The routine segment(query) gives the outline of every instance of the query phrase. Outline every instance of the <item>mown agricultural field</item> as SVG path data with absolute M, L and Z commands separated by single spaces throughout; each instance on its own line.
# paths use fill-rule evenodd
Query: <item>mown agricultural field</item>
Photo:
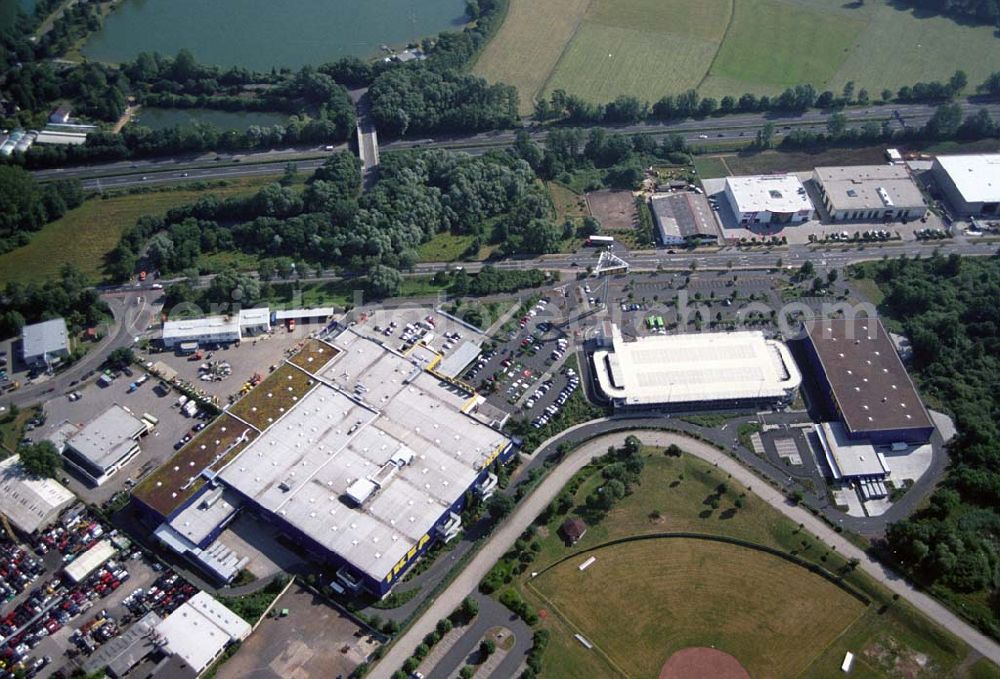
M 123 231 L 144 215 L 160 215 L 172 208 L 193 202 L 202 196 L 210 193 L 222 198 L 237 195 L 247 195 L 276 180 L 277 176 L 234 179 L 225 185 L 208 188 L 179 187 L 178 189 L 92 198 L 34 234 L 27 245 L 0 256 L 0 286 L 12 281 L 23 282 L 40 282 L 57 276 L 60 269 L 66 263 L 74 264 L 90 279 L 96 282 L 102 278 L 107 255 L 114 249 Z
M 989 26 L 965 25 L 943 16 L 927 16 L 893 6 L 889 0 L 848 3 L 838 0 L 704 0 L 694 3 L 683 0 L 511 0 L 510 12 L 498 35 L 485 49 L 474 70 L 490 80 L 512 83 L 520 90 L 523 112 L 531 111 L 532 100 L 560 88 L 594 102 L 606 102 L 623 93 L 650 101 L 696 87 L 704 97 L 738 96 L 743 93 L 774 94 L 793 84 L 810 83 L 820 89 L 840 90 L 849 80 L 875 97 L 885 88 L 894 89 L 920 81 L 945 80 L 958 68 L 966 71 L 972 84 L 980 83 L 1000 61 L 1000 41 Z

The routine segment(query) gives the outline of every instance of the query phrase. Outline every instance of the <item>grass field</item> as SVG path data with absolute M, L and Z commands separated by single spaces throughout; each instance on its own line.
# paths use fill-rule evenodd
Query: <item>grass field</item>
M 567 560 L 531 581 L 531 587 L 541 593 L 570 625 L 576 627 L 606 655 L 610 663 L 630 677 L 656 677 L 664 661 L 673 652 L 689 646 L 714 646 L 736 657 L 753 677 L 797 677 L 825 647 L 861 615 L 866 606 L 823 578 L 778 557 L 743 547 L 702 540 L 666 538 L 613 545 L 587 554 L 597 561 L 582 573 L 577 568 L 583 557 Z
M 585 198 L 564 185 L 557 182 L 548 182 L 546 185 L 556 212 L 557 223 L 568 219 L 576 222 L 589 215 Z
M 274 176 L 234 179 L 225 186 L 202 189 L 189 188 L 88 199 L 80 206 L 34 234 L 27 245 L 0 256 L 0 286 L 12 281 L 23 282 L 40 282 L 57 275 L 61 267 L 67 263 L 75 264 L 93 281 L 101 280 L 107 256 L 115 246 L 122 232 L 134 223 L 140 216 L 161 214 L 172 208 L 192 202 L 210 192 L 221 198 L 252 193 L 275 180 Z
M 944 16 L 931 16 L 894 7 L 889 0 L 870 0 L 862 4 L 830 0 L 704 0 L 693 4 L 684 0 L 512 0 L 507 19 L 475 65 L 475 72 L 490 80 L 514 84 L 521 93 L 522 114 L 531 112 L 533 99 L 559 88 L 596 102 L 606 102 L 623 93 L 651 101 L 695 86 L 705 96 L 739 95 L 743 93 L 774 94 L 791 85 L 808 82 L 820 89 L 839 91 L 848 80 L 876 96 L 885 88 L 893 89 L 919 81 L 945 80 L 958 68 L 965 70 L 972 85 L 982 82 L 1000 60 L 1000 43 L 989 26 L 964 25 Z
M 858 657 L 852 676 L 892 678 L 911 675 L 898 672 L 894 663 L 919 657 L 926 665 L 925 677 L 949 676 L 967 654 L 966 646 L 892 596 L 861 572 L 847 570 L 843 559 L 719 470 L 691 456 L 668 457 L 657 451 L 649 451 L 641 482 L 603 521 L 591 526 L 582 541 L 567 549 L 556 532 L 565 515 L 556 515 L 535 535 L 541 546 L 534 563 L 511 583 L 535 609 L 545 612 L 543 625 L 552 631 L 552 639 L 544 658 L 544 677 L 618 676 L 622 673 L 598 653 L 587 651 L 572 635 L 584 628 L 586 637 L 612 655 L 614 663 L 626 665 L 627 676 L 653 676 L 674 645 L 714 644 L 734 653 L 755 676 L 837 677 L 844 652 L 853 651 Z M 769 628 L 781 624 L 782 616 L 797 617 L 800 604 L 808 606 L 810 597 L 782 596 L 781 591 L 744 603 L 741 592 L 750 586 L 711 587 L 719 579 L 738 578 L 745 559 L 757 558 L 741 552 L 726 559 L 706 559 L 703 568 L 713 574 L 693 593 L 670 588 L 688 586 L 669 577 L 673 567 L 691 568 L 685 550 L 667 545 L 653 566 L 636 566 L 634 575 L 615 573 L 613 577 L 636 577 L 639 583 L 656 582 L 656 595 L 634 605 L 607 607 L 634 611 L 630 619 L 605 625 L 607 633 L 591 627 L 582 612 L 558 598 L 555 610 L 546 599 L 564 596 L 555 590 L 562 586 L 548 572 L 531 581 L 530 571 L 541 572 L 573 552 L 588 549 L 622 537 L 665 532 L 687 532 L 734 537 L 794 554 L 833 573 L 844 573 L 845 582 L 873 599 L 871 606 L 855 608 L 854 599 L 840 600 L 839 589 L 830 595 L 821 581 L 811 594 L 839 601 L 848 610 L 844 618 L 830 619 L 832 626 L 839 625 L 840 635 L 813 634 L 811 642 L 793 645 L 801 666 L 798 672 L 769 672 L 756 662 L 784 662 L 780 659 L 742 657 L 742 647 L 759 654 L 736 629 L 724 644 L 713 629 L 693 623 L 688 634 L 688 623 L 662 624 L 662 631 L 653 631 L 658 619 L 681 613 L 693 603 L 705 602 L 705 615 L 717 615 L 722 605 L 723 617 L 740 618 L 773 605 L 769 598 L 783 603 L 786 611 L 757 616 L 758 623 Z M 585 497 L 601 485 L 601 476 L 589 468 L 578 475 L 574 514 L 579 511 Z M 763 557 L 768 564 L 758 581 L 752 585 L 755 591 L 774 591 L 766 572 L 784 568 Z M 622 625 L 660 639 L 650 648 L 651 636 L 638 637 L 630 648 L 627 639 L 618 639 Z M 628 569 L 629 558 L 603 558 L 590 568 Z M 572 558 L 566 568 L 567 587 L 571 585 L 580 559 Z M 573 596 L 587 602 L 596 588 L 576 587 Z M 722 482 L 727 484 L 716 509 L 710 505 Z M 635 595 L 615 589 L 604 601 Z M 602 584 L 599 591 L 610 592 L 614 584 Z M 803 586 L 817 576 L 810 576 L 795 586 Z M 728 564 L 731 574 L 717 570 Z M 728 603 L 719 596 L 719 591 L 729 596 Z M 602 610 L 599 617 L 612 623 Z M 656 614 L 638 615 L 654 609 Z M 537 586 L 545 599 L 532 589 Z M 636 592 L 646 585 L 635 584 Z

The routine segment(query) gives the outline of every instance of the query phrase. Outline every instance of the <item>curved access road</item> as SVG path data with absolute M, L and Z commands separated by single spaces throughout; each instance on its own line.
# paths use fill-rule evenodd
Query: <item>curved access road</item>
M 627 433 L 635 435 L 646 445 L 665 447 L 673 444 L 730 474 L 779 511 L 848 558 L 856 558 L 864 571 L 993 662 L 1000 663 L 1000 644 L 984 635 L 932 598 L 917 590 L 902 577 L 855 546 L 807 510 L 791 504 L 782 494 L 749 470 L 713 446 L 688 436 L 659 430 L 636 429 L 597 436 L 586 441 L 549 472 L 540 485 L 518 505 L 515 511 L 483 546 L 470 563 L 395 643 L 368 676 L 374 679 L 389 679 L 440 619 L 447 616 L 472 592 L 498 559 L 511 548 L 518 537 L 559 493 L 572 477 L 595 457 L 605 453 L 610 445 L 621 445 Z M 568 429 L 540 446 L 535 456 L 545 454 L 570 433 L 604 421 L 598 420 Z

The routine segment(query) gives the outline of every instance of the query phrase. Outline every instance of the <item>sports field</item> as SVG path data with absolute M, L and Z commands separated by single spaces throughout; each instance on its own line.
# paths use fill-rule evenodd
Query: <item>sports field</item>
M 866 606 L 828 581 L 784 559 L 744 547 L 698 539 L 664 538 L 617 544 L 565 561 L 532 580 L 530 585 L 550 603 L 553 610 L 592 642 L 609 663 L 630 677 L 656 677 L 665 660 L 675 651 L 691 646 L 712 646 L 733 655 L 753 677 L 796 677 L 844 630 L 861 615 Z M 597 560 L 582 573 L 577 568 L 587 555 Z
M 490 80 L 515 84 L 521 93 L 522 112 L 531 112 L 533 100 L 560 88 L 594 102 L 606 102 L 623 93 L 651 102 L 665 95 L 696 87 L 704 97 L 738 96 L 743 93 L 774 94 L 791 85 L 809 82 L 821 90 L 838 91 L 850 80 L 876 98 L 881 91 L 928 80 L 945 80 L 958 68 L 965 70 L 972 85 L 980 83 L 1000 61 L 1000 41 L 989 26 L 964 25 L 946 17 L 930 16 L 892 6 L 889 0 L 870 0 L 862 4 L 829 0 L 610 0 L 512 0 L 506 21 L 479 59 L 474 71 Z
M 565 514 L 554 514 L 536 530 L 537 557 L 510 585 L 535 609 L 552 638 L 543 658 L 544 679 L 623 676 L 653 678 L 673 651 L 685 646 L 714 646 L 733 655 L 753 677 L 804 677 L 823 679 L 842 677 L 839 666 L 847 650 L 859 655 L 853 676 L 892 679 L 902 676 L 897 667 L 918 661 L 926 670 L 918 676 L 951 676 L 968 652 L 965 646 L 862 574 L 847 567 L 844 559 L 718 469 L 691 456 L 671 457 L 650 449 L 640 483 L 600 521 L 591 521 L 584 499 L 603 483 L 601 473 L 590 468 L 581 472 L 567 490 L 575 506 Z M 664 538 L 608 545 L 632 536 L 680 532 L 727 536 L 795 555 L 843 579 L 873 601 L 867 606 L 808 569 L 751 548 L 688 538 Z M 559 524 L 574 514 L 589 520 L 588 532 L 575 546 L 567 547 L 559 535 Z M 577 568 L 592 549 L 597 561 L 582 573 Z M 574 637 L 579 632 L 597 648 L 589 651 Z

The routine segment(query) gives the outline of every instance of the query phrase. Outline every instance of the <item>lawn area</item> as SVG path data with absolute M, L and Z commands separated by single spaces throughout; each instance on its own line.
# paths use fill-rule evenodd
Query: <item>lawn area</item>
M 658 32 L 654 29 L 642 30 L 612 26 L 586 21 L 576 33 L 544 88 L 544 97 L 554 90 L 561 89 L 593 102 L 607 102 L 622 94 L 632 95 L 646 101 L 655 93 L 680 92 L 697 87 L 717 48 L 715 43 L 670 32 Z
M 795 677 L 805 670 L 816 656 L 863 613 L 865 605 L 824 578 L 779 557 L 745 547 L 698 539 L 662 538 L 613 545 L 564 561 L 531 581 L 531 585 L 570 626 L 578 628 L 614 666 L 630 677 L 656 677 L 665 660 L 675 651 L 691 646 L 712 646 L 735 656 L 753 677 Z M 577 567 L 584 558 L 593 556 L 597 561 L 582 573 Z
M 89 198 L 82 205 L 35 233 L 27 245 L 0 256 L 0 287 L 11 281 L 25 282 L 40 282 L 57 275 L 61 267 L 67 263 L 76 264 L 93 282 L 102 279 L 107 256 L 116 245 L 122 232 L 141 216 L 165 213 L 168 209 L 190 203 L 207 194 L 213 194 L 221 198 L 252 193 L 275 180 L 276 176 L 242 178 L 227 181 L 226 185 L 207 188 L 182 187 L 172 190 Z
M 446 231 L 437 234 L 425 243 L 421 244 L 417 250 L 419 262 L 449 262 L 459 260 L 472 244 L 475 238 L 472 234 L 457 235 Z
M 821 89 L 830 81 L 848 54 L 852 44 L 865 28 L 865 21 L 839 12 L 826 12 L 778 0 L 737 0 L 732 24 L 710 70 L 704 93 L 712 96 L 735 95 L 750 90 L 769 92 L 802 83 L 812 83 Z M 714 91 L 710 83 L 712 76 L 747 84 L 738 92 L 730 91 L 728 81 L 724 91 Z
M 676 645 L 716 645 L 735 654 L 754 676 L 836 677 L 845 652 L 850 651 L 859 656 L 852 676 L 893 678 L 902 675 L 886 663 L 926 656 L 925 676 L 948 676 L 966 655 L 965 645 L 890 595 L 862 572 L 848 569 L 845 560 L 716 468 L 692 456 L 670 457 L 650 448 L 640 483 L 572 548 L 566 548 L 557 531 L 567 515 L 555 513 L 534 535 L 540 548 L 533 563 L 510 583 L 537 610 L 544 612 L 542 625 L 552 631 L 552 640 L 544 657 L 544 677 L 610 676 L 619 674 L 598 653 L 586 650 L 572 635 L 580 630 L 631 676 L 653 677 Z M 734 537 L 796 555 L 834 574 L 842 574 L 847 584 L 873 599 L 867 608 L 817 576 L 776 558 L 745 551 L 698 560 L 672 539 L 643 544 L 651 551 L 602 557 L 584 573 L 607 574 L 613 582 L 624 577 L 633 583 L 631 588 L 603 581 L 596 587 L 573 587 L 566 603 L 561 589 L 580 583 L 576 566 L 586 557 L 576 557 L 531 581 L 530 572 L 542 572 L 570 554 L 593 548 L 619 538 L 670 532 L 687 532 Z M 804 637 L 786 637 L 785 618 L 794 619 L 818 597 L 838 604 L 829 621 L 830 634 L 812 627 Z M 568 485 L 574 505 L 567 514 L 589 517 L 582 501 L 604 482 L 595 468 L 587 467 Z M 628 600 L 628 606 L 617 604 L 588 621 L 582 607 L 596 605 L 597 590 L 604 602 Z M 774 643 L 756 636 L 759 630 L 743 628 L 750 619 L 774 636 Z M 634 642 L 621 638 L 619 629 L 635 630 Z M 673 578 L 674 569 L 686 569 L 691 578 Z M 703 625 L 697 618 L 715 620 L 717 624 Z M 555 609 L 532 588 L 556 603 Z M 731 633 L 724 640 L 718 631 L 725 629 Z M 648 589 L 656 595 L 637 597 Z M 744 591 L 756 593 L 746 601 Z M 620 620 L 618 610 L 630 614 Z M 828 611 L 814 613 L 823 619 Z
M 228 413 L 249 423 L 262 431 L 282 415 L 313 388 L 314 380 L 298 368 L 285 364 L 272 373 L 267 378 L 230 408 Z
M 746 152 L 724 156 L 726 166 L 736 175 L 807 171 L 819 166 L 830 166 L 864 164 L 882 164 L 886 162 L 884 146 L 837 148 L 817 152 L 803 151 L 782 151 Z
M 6 412 L 0 420 L 0 455 L 0 459 L 4 458 L 16 451 L 20 440 L 24 436 L 24 432 L 27 422 L 39 413 L 33 408 L 21 409 L 12 419 L 10 416 L 11 412 Z
M 971 679 L 1000 679 L 1000 669 L 993 663 L 984 657 L 974 664 L 971 669 L 969 675 Z
M 556 214 L 558 224 L 569 218 L 575 222 L 589 215 L 585 198 L 565 185 L 552 181 L 546 183 Z
M 521 114 L 533 113 L 533 97 L 541 90 L 568 43 L 577 29 L 591 0 L 510 0 L 508 14 L 498 33 L 482 52 L 473 69 L 474 73 L 492 82 L 501 82 L 514 85 L 519 89 Z
M 884 293 L 873 279 L 869 278 L 863 278 L 859 279 L 852 279 L 849 285 L 864 296 L 866 300 L 871 302 L 877 306 L 881 303 L 884 298 Z
M 522 113 L 531 113 L 534 98 L 558 88 L 596 102 L 604 103 L 626 93 L 650 102 L 695 86 L 704 97 L 738 96 L 746 92 L 772 95 L 791 85 L 806 83 L 838 93 L 848 80 L 876 97 L 885 87 L 894 90 L 919 81 L 947 80 L 956 69 L 966 70 L 971 86 L 982 82 L 1000 61 L 1000 42 L 989 25 L 973 25 L 896 6 L 889 0 L 844 3 L 831 0 L 705 0 L 695 3 L 677 0 L 578 0 L 511 0 L 510 10 L 497 36 L 486 46 L 474 70 L 489 80 L 514 84 L 520 91 Z
M 703 179 L 725 177 L 730 176 L 727 164 L 720 156 L 694 156 L 694 165 L 699 178 Z

